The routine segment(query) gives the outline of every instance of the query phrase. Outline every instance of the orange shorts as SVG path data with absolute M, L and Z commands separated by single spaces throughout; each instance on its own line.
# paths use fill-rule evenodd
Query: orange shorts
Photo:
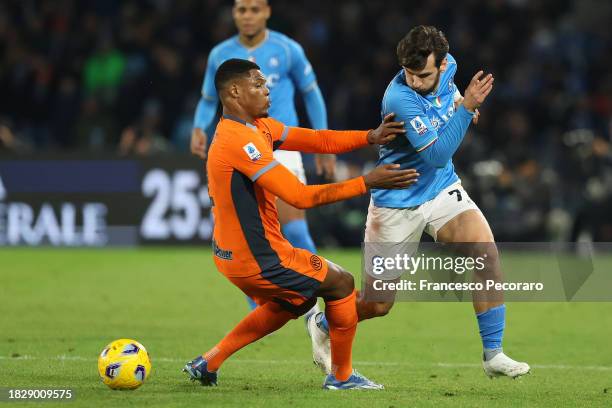
M 226 277 L 259 305 L 272 301 L 277 302 L 286 309 L 297 314 L 304 314 L 316 301 L 315 294 L 327 275 L 328 267 L 327 260 L 304 249 L 294 248 L 293 255 L 281 264 L 255 275 L 244 277 Z

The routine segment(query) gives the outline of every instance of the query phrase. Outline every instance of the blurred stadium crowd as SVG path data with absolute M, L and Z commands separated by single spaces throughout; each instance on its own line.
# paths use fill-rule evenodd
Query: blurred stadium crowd
M 481 67 L 496 74 L 496 89 L 483 107 L 480 123 L 470 131 L 454 161 L 468 191 L 486 214 L 499 241 L 574 240 L 586 234 L 596 241 L 612 241 L 612 151 L 610 144 L 612 133 L 612 3 L 604 0 L 521 0 L 337 1 L 332 2 L 271 0 L 272 14 L 269 26 L 293 37 L 302 44 L 314 68 L 327 103 L 330 128 L 373 128 L 380 120 L 380 101 L 387 84 L 398 69 L 394 46 L 414 24 L 434 24 L 447 33 L 452 53 L 459 63 L 456 83 L 462 91 L 473 74 Z M 230 0 L 5 0 L 0 5 L 0 152 L 7 154 L 71 150 L 143 155 L 169 151 L 187 152 L 193 114 L 199 95 L 208 51 L 218 42 L 234 34 Z M 319 209 L 311 219 L 313 233 L 322 243 L 359 244 L 368 198 Z M 377 159 L 375 150 L 342 156 L 338 167 L 341 178 L 359 173 Z

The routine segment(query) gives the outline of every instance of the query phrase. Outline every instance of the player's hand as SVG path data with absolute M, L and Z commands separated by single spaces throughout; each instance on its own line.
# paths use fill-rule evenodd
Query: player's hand
M 404 122 L 396 122 L 392 120 L 395 115 L 394 113 L 389 113 L 384 117 L 383 121 L 379 127 L 375 129 L 368 132 L 367 139 L 370 144 L 377 144 L 382 145 L 386 144 L 395 139 L 396 135 L 405 133 Z
M 477 124 L 479 119 L 480 113 L 478 109 L 475 109 L 473 119 L 472 117 L 472 122 L 475 126 Z M 454 106 L 455 110 L 456 111 L 463 102 L 464 98 L 462 97 L 461 97 L 454 102 Z
M 464 94 L 463 106 L 469 111 L 474 112 L 479 107 L 480 107 L 493 88 L 494 77 L 491 73 L 483 77 L 484 73 L 482 70 L 476 73 L 470 82 Z
M 377 167 L 363 177 L 366 185 L 369 189 L 373 188 L 388 189 L 401 189 L 406 188 L 417 182 L 420 174 L 414 169 L 399 170 L 400 164 L 386 164 Z
M 322 176 L 326 179 L 331 181 L 335 180 L 336 158 L 335 154 L 316 154 L 314 157 L 316 172 L 318 176 Z
M 190 147 L 191 153 L 199 157 L 204 160 L 206 159 L 207 136 L 203 130 L 199 128 L 195 127 L 192 131 L 191 136 L 191 140 Z

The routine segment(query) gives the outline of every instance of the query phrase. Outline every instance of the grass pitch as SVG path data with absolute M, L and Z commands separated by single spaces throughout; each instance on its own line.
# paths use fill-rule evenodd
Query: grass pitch
M 324 376 L 311 364 L 310 345 L 302 320 L 292 321 L 286 327 L 237 353 L 222 366 L 218 388 L 205 388 L 188 381 L 181 369 L 186 361 L 210 348 L 248 312 L 244 296 L 214 269 L 209 249 L 86 250 L 0 249 L 0 387 L 23 388 L 74 388 L 76 396 L 70 407 L 115 406 L 179 407 L 212 406 L 378 407 L 433 406 L 437 407 L 612 406 L 612 303 L 516 303 L 508 305 L 508 321 L 504 343 L 507 354 L 532 364 L 532 374 L 518 380 L 488 380 L 480 366 L 481 347 L 471 303 L 398 303 L 388 316 L 360 324 L 354 350 L 354 366 L 368 377 L 385 384 L 386 390 L 378 392 L 335 392 L 320 390 Z M 100 350 L 111 340 L 124 337 L 133 338 L 145 344 L 152 357 L 153 371 L 146 384 L 136 391 L 111 391 L 98 378 L 96 362 Z M 321 253 L 358 275 L 361 261 L 358 251 L 325 252 Z M 33 406 L 37 403 L 20 403 L 16 406 Z

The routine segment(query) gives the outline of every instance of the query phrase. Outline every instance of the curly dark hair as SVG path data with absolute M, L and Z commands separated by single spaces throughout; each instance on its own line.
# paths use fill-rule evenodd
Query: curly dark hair
M 422 70 L 426 65 L 428 56 L 433 52 L 434 54 L 436 67 L 440 67 L 442 61 L 446 56 L 449 50 L 449 45 L 444 33 L 433 26 L 428 26 L 420 25 L 410 30 L 406 36 L 399 41 L 397 48 L 398 63 L 402 66 L 412 70 Z
M 230 59 L 222 63 L 219 67 L 215 75 L 214 82 L 218 93 L 232 80 L 238 77 L 248 77 L 248 72 L 254 69 L 259 70 L 260 68 L 256 63 L 246 60 L 233 58 L 235 59 Z

